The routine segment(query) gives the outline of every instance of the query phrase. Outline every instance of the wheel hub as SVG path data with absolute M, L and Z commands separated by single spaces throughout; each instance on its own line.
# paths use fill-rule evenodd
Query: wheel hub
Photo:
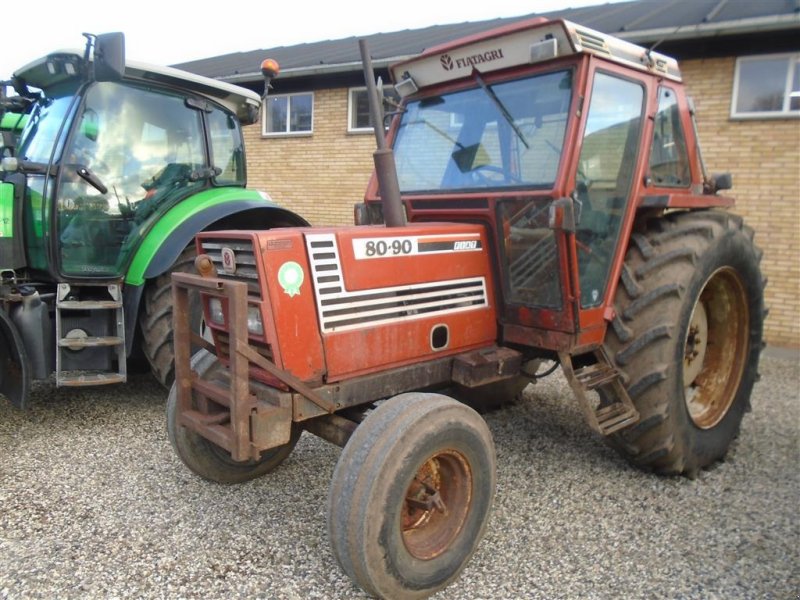
M 732 268 L 726 267 L 715 271 L 707 281 L 692 312 L 684 344 L 683 369 L 684 398 L 689 415 L 696 426 L 702 429 L 711 429 L 724 418 L 732 404 L 741 379 L 748 351 L 749 312 L 746 293 L 738 275 Z
M 468 514 L 472 493 L 472 473 L 465 456 L 454 450 L 444 450 L 431 457 L 421 465 L 407 488 L 400 516 L 400 524 L 405 545 L 408 551 L 415 557 L 422 560 L 429 560 L 443 553 L 451 544 L 462 528 Z

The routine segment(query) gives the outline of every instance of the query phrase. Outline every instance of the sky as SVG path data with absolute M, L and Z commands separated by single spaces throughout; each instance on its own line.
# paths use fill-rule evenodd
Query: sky
M 24 16 L 25 4 L 17 4 L 11 21 L 3 27 L 3 49 L 0 53 L 0 80 L 9 79 L 14 70 L 54 50 L 68 48 L 82 48 L 84 44 L 83 32 L 99 33 L 121 31 L 125 34 L 127 58 L 140 61 L 167 65 L 231 53 L 384 32 L 421 28 L 433 25 L 507 17 L 621 1 L 611 0 L 402 0 L 395 2 L 369 2 L 362 0 L 241 0 L 233 2 L 219 2 L 175 0 L 82 0 L 78 3 L 61 0 L 37 0 L 33 14 Z M 227 4 L 232 10 L 228 16 L 222 12 Z

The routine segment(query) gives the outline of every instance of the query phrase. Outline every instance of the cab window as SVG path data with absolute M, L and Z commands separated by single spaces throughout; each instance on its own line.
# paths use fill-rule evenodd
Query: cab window
M 687 187 L 690 183 L 690 171 L 685 139 L 681 122 L 679 109 L 675 92 L 666 86 L 659 89 L 658 109 L 654 121 L 654 132 L 651 146 L 649 166 L 651 179 L 654 185 L 664 187 Z

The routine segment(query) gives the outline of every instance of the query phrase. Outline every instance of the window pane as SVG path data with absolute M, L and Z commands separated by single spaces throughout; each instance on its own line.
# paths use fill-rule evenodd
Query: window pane
M 312 116 L 313 98 L 311 94 L 299 94 L 290 97 L 290 132 L 308 132 L 312 131 Z
M 578 195 L 578 219 L 576 235 L 582 307 L 598 306 L 602 301 L 625 207 L 627 203 L 634 170 L 635 170 L 643 101 L 643 90 L 641 85 L 598 72 L 595 77 L 588 116 L 580 155 L 575 189 Z
M 370 128 L 370 123 L 369 106 L 367 92 L 366 90 L 354 90 L 352 94 L 352 99 L 353 105 L 352 112 L 353 120 L 352 118 L 351 128 L 355 129 L 364 128 Z
M 244 153 L 241 135 L 234 116 L 215 109 L 208 118 L 211 142 L 212 165 L 221 171 L 215 178 L 216 184 L 244 184 Z
M 349 130 L 364 129 L 371 129 L 368 97 L 366 89 L 352 89 L 350 92 L 350 119 Z M 396 110 L 396 105 L 400 103 L 400 98 L 393 86 L 383 86 L 383 93 L 384 100 L 383 105 L 383 111 L 385 117 Z M 384 123 L 388 128 L 388 117 Z
M 650 158 L 650 175 L 657 186 L 676 186 L 683 187 L 688 186 L 690 177 L 688 160 L 677 101 L 675 93 L 667 88 L 660 89 L 658 111 L 655 117 L 654 130 Z
M 284 96 L 268 98 L 267 107 L 266 133 L 285 133 L 287 130 L 288 99 L 289 97 Z
M 793 72 L 793 82 L 791 90 L 792 90 L 790 100 L 790 110 L 795 111 L 800 110 L 800 59 L 795 61 Z
M 62 270 L 69 275 L 106 275 L 121 272 L 136 244 L 132 243 L 159 213 L 165 211 L 179 200 L 204 187 L 207 182 L 193 177 L 193 173 L 205 166 L 204 139 L 200 112 L 187 107 L 183 97 L 111 82 L 95 83 L 87 94 L 62 161 L 57 202 L 58 237 Z M 103 192 L 80 177 L 77 170 L 82 166 L 88 167 L 108 190 Z
M 560 160 L 572 90 L 572 71 L 560 71 L 494 84 L 488 89 L 477 87 L 432 97 L 409 103 L 403 115 L 394 146 L 399 181 L 402 192 L 480 189 L 525 186 L 542 189 L 553 185 Z
M 789 58 L 770 58 L 739 61 L 738 91 L 736 112 L 759 112 L 782 111 Z

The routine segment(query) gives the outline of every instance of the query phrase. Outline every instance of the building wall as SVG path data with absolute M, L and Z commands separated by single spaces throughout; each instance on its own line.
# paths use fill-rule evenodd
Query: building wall
M 696 103 L 703 154 L 709 172 L 733 172 L 735 188 L 729 192 L 738 200 L 735 209 L 756 230 L 756 242 L 764 251 L 762 268 L 769 281 L 765 293 L 770 312 L 766 324 L 765 338 L 772 345 L 800 347 L 800 187 L 800 119 L 753 120 L 731 120 L 729 116 L 735 63 L 735 58 L 686 60 L 681 64 L 687 86 Z M 354 204 L 361 201 L 372 170 L 372 155 L 376 142 L 371 134 L 347 132 L 347 88 L 316 91 L 314 95 L 314 135 L 299 137 L 262 138 L 260 124 L 245 128 L 250 187 L 268 191 L 274 200 L 300 214 L 314 225 L 352 224 Z
M 314 91 L 313 135 L 263 138 L 261 134 L 261 123 L 246 127 L 244 131 L 246 148 L 248 155 L 248 187 L 268 191 L 273 200 L 306 218 L 313 226 L 353 224 L 353 205 L 361 202 L 373 168 L 372 155 L 375 148 L 375 136 L 371 133 L 348 133 L 347 112 L 348 89 L 342 88 Z
M 800 340 L 800 119 L 731 120 L 730 113 L 735 65 L 735 57 L 689 60 L 680 63 L 685 83 L 696 104 L 700 139 L 707 170 L 711 173 L 730 171 L 733 175 L 734 188 L 726 193 L 736 198 L 735 212 L 743 216 L 748 224 L 756 230 L 755 241 L 764 252 L 761 269 L 769 279 L 765 293 L 769 313 L 765 326 L 765 339 L 772 345 L 799 347 Z

